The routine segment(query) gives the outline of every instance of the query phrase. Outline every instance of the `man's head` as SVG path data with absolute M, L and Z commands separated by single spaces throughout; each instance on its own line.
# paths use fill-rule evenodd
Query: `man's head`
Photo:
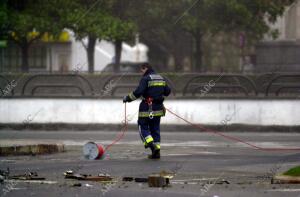
M 140 71 L 141 71 L 143 75 L 149 70 L 152 70 L 152 66 L 148 63 L 145 63 L 140 66 Z

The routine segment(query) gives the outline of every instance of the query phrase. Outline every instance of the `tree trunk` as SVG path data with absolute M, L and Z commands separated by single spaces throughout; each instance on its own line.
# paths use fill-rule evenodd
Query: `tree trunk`
M 203 35 L 199 32 L 197 32 L 195 36 L 195 64 L 194 68 L 196 72 L 200 72 L 203 71 L 202 64 L 203 55 L 202 46 L 202 41 Z
M 87 50 L 88 65 L 88 69 L 89 73 L 94 73 L 94 59 L 95 47 L 97 38 L 92 36 L 88 36 L 88 42 L 86 50 Z
M 182 61 L 183 57 L 182 59 L 183 52 L 182 51 L 180 42 L 177 41 L 180 40 L 180 37 L 179 37 L 177 32 L 172 32 L 171 36 L 172 38 L 172 42 L 173 40 L 172 44 L 173 48 L 172 52 L 174 56 L 175 70 L 175 72 L 179 72 L 184 70 L 183 68 Z
M 28 55 L 29 57 L 29 44 L 27 43 L 22 43 L 20 46 L 21 50 L 22 58 L 21 68 L 22 72 L 28 72 L 29 70 Z
M 180 55 L 179 54 L 175 52 L 177 54 L 174 55 L 175 69 L 176 72 L 180 72 L 183 71 L 182 60 L 181 62 L 181 57 L 179 57 Z
M 115 45 L 115 61 L 114 68 L 114 72 L 119 72 L 120 70 L 120 62 L 121 58 L 122 46 L 122 41 L 120 40 L 116 40 Z

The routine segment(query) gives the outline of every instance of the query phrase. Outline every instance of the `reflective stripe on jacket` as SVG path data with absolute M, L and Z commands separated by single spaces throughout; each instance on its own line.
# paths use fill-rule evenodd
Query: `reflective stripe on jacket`
M 143 76 L 140 81 L 138 87 L 132 92 L 128 95 L 131 101 L 135 100 L 141 97 L 145 99 L 149 97 L 153 99 L 152 108 L 153 112 L 153 116 L 162 116 L 164 115 L 163 110 L 163 103 L 164 97 L 169 95 L 171 93 L 171 89 L 170 89 L 165 80 L 161 75 L 157 74 L 151 69 L 149 69 Z M 139 109 L 139 117 L 149 117 L 149 111 L 148 104 L 147 104 L 144 99 L 140 104 Z

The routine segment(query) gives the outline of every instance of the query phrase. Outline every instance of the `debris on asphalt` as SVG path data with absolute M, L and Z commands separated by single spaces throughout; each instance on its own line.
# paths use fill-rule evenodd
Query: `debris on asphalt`
M 148 182 L 148 178 L 135 178 L 135 182 L 141 183 L 145 183 Z
M 99 182 L 108 181 L 112 181 L 112 177 L 111 179 L 110 175 L 106 174 L 98 174 L 98 176 L 94 176 L 85 174 L 74 174 L 73 171 L 69 170 L 65 172 L 64 175 L 66 179 L 74 179 L 78 180 L 93 181 L 101 181 Z
M 10 180 L 5 180 L 5 182 L 10 183 L 15 183 L 19 182 L 26 183 L 43 184 L 48 184 L 50 185 L 59 183 L 57 181 L 53 181 L 39 180 L 24 180 L 16 179 L 12 179 Z
M 81 187 L 83 185 L 80 183 L 75 183 L 70 186 L 74 187 Z
M 5 170 L 0 170 L 0 176 L 1 176 L 5 179 L 7 179 L 10 173 L 10 169 L 8 168 Z
M 43 180 L 47 179 L 43 177 L 39 177 L 37 173 L 38 172 L 30 172 L 20 175 L 9 176 L 9 179 L 20 180 Z
M 149 187 L 165 187 L 169 185 L 170 183 L 170 177 L 168 176 L 163 176 L 160 174 L 152 174 L 148 176 L 148 183 Z
M 250 181 L 244 181 L 242 182 L 238 182 L 235 184 L 240 185 L 249 185 L 253 183 Z
M 122 180 L 126 182 L 130 182 L 134 181 L 140 183 L 147 183 L 148 182 L 148 178 L 144 178 L 132 177 L 123 177 L 123 179 Z
M 149 187 L 164 187 L 170 184 L 170 179 L 174 177 L 174 173 L 171 173 L 166 171 L 162 171 L 159 173 L 150 174 L 148 177 L 149 178 L 133 177 L 123 177 L 122 181 L 130 182 L 134 181 L 138 183 L 148 183 Z
M 123 179 L 121 180 L 125 181 L 130 182 L 134 180 L 134 178 L 132 177 L 123 177 Z
M 217 180 L 216 182 L 215 178 L 211 179 L 205 178 L 202 179 L 194 179 L 178 180 L 172 180 L 171 183 L 178 184 L 186 184 L 191 185 L 202 184 L 204 185 L 207 184 L 209 185 L 214 184 L 212 185 L 217 184 L 225 184 L 227 185 L 231 183 L 229 181 L 224 179 L 220 180 Z M 237 183 L 240 184 L 245 184 L 243 183 Z
M 93 187 L 93 185 L 87 184 L 84 185 L 87 187 Z
M 0 176 L 0 183 L 2 184 L 4 181 L 5 177 L 1 175 Z
M 175 173 L 168 172 L 163 170 L 164 171 L 162 171 L 159 173 L 160 175 L 161 176 L 171 179 L 175 176 Z
M 218 181 L 213 184 L 230 184 L 230 182 L 226 180 L 223 179 L 223 180 Z

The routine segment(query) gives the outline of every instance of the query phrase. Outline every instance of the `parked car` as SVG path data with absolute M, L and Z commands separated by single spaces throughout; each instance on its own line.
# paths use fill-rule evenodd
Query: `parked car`
M 122 62 L 121 61 L 120 66 L 119 72 L 123 73 L 124 72 L 135 73 L 139 73 L 140 71 L 140 65 L 146 62 Z M 107 65 L 102 71 L 103 72 L 114 72 L 114 66 L 115 64 L 113 63 L 111 63 Z

